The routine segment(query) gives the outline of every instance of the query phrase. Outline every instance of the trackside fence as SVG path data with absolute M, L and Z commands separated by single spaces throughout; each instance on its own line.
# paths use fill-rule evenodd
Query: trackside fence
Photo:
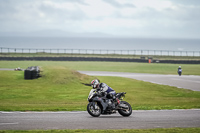
M 74 54 L 78 54 L 103 55 L 132 55 L 149 56 L 187 56 L 200 57 L 200 51 L 181 51 L 163 50 L 114 50 L 96 49 L 38 49 L 20 48 L 12 48 L 0 47 L 0 53 L 1 55 L 6 54 L 44 54 L 69 54 L 73 55 Z

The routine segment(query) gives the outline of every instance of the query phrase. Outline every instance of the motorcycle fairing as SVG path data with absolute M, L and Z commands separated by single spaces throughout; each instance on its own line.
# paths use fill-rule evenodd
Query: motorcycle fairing
M 108 106 L 108 104 L 104 102 L 104 99 L 99 97 L 95 97 L 92 102 L 93 102 L 94 105 L 96 101 L 97 102 L 100 103 L 103 108 L 103 111 L 105 111 Z

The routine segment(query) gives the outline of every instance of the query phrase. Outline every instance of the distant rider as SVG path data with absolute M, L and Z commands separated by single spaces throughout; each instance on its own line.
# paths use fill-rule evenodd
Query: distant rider
M 178 71 L 179 76 L 181 76 L 182 72 L 182 70 L 181 66 L 179 66 Z
M 114 97 L 112 96 L 116 94 L 115 90 L 114 90 L 106 84 L 104 83 L 100 83 L 100 81 L 96 79 L 92 81 L 91 84 L 94 90 L 95 89 L 96 89 L 100 91 L 101 92 L 105 93 L 105 95 L 111 98 L 112 97 Z

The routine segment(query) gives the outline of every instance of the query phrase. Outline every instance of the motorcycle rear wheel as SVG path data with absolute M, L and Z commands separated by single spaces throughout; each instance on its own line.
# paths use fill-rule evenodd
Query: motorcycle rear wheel
M 127 109 L 118 109 L 119 114 L 125 117 L 127 117 L 131 115 L 132 113 L 132 109 L 131 105 L 127 102 L 125 101 L 121 101 L 120 104 L 124 104 L 129 108 Z
M 95 108 L 94 105 L 91 101 L 89 104 L 88 102 L 87 109 L 88 113 L 92 116 L 95 117 L 99 117 L 101 113 L 101 109 L 99 105 L 96 103 L 95 104 Z

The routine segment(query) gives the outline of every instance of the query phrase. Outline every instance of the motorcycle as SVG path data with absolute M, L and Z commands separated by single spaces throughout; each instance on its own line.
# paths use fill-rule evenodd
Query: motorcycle
M 126 93 L 124 92 L 120 93 L 116 93 L 116 94 L 111 96 L 96 90 L 97 89 L 91 89 L 90 94 L 89 92 L 88 100 L 89 102 L 87 106 L 87 110 L 90 115 L 94 117 L 98 117 L 102 114 L 103 115 L 109 114 L 113 114 L 117 112 L 118 110 L 119 114 L 125 117 L 127 117 L 131 115 L 132 113 L 132 109 L 131 105 L 127 102 L 126 101 L 122 101 L 125 96 Z
M 178 72 L 178 73 L 180 77 L 182 73 L 182 69 L 179 69 Z

